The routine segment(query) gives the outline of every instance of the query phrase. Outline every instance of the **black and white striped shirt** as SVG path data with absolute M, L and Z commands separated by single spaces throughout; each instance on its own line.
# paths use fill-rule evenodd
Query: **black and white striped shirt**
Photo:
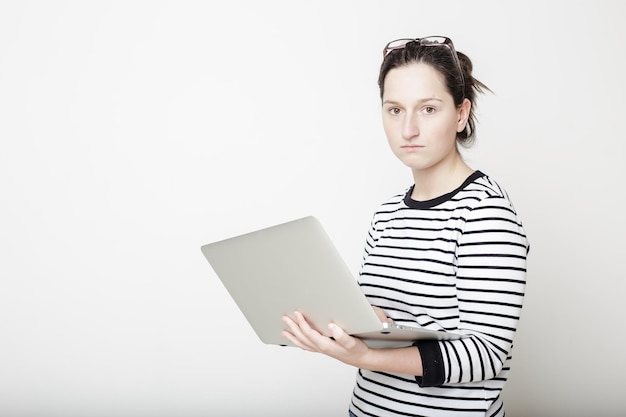
M 427 341 L 416 343 L 422 357 L 424 377 L 359 370 L 350 409 L 358 416 L 504 416 L 500 394 L 508 375 L 514 336 L 522 307 L 526 274 L 526 259 L 529 247 L 525 232 L 514 208 L 505 191 L 486 175 L 477 170 L 457 190 L 433 200 L 421 202 L 410 199 L 412 188 L 390 199 L 374 214 L 366 245 L 359 283 L 371 304 L 382 308 L 396 323 L 417 325 L 430 329 L 462 333 L 470 337 L 449 341 Z

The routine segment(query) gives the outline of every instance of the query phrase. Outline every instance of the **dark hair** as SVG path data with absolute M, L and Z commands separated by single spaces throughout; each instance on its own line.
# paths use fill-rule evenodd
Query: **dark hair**
M 476 124 L 475 103 L 477 92 L 491 91 L 487 86 L 472 76 L 473 65 L 470 59 L 464 54 L 457 51 L 458 59 L 463 72 L 461 77 L 456 63 L 449 48 L 445 46 L 420 46 L 418 42 L 408 42 L 404 48 L 393 50 L 384 58 L 380 70 L 378 81 L 381 100 L 384 93 L 384 80 L 390 70 L 414 63 L 423 63 L 431 66 L 444 76 L 447 88 L 453 98 L 455 104 L 458 108 L 466 97 L 471 103 L 470 115 L 465 129 L 457 134 L 457 142 L 467 148 L 473 143 Z

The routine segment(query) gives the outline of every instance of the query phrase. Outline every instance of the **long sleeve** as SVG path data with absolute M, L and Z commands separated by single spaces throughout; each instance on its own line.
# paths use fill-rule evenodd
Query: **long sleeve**
M 469 336 L 460 340 L 437 342 L 443 359 L 438 370 L 431 364 L 425 369 L 431 369 L 433 374 L 443 375 L 443 381 L 425 374 L 419 381 L 424 384 L 433 383 L 463 383 L 491 379 L 499 374 L 511 350 L 514 336 L 520 316 L 526 281 L 526 259 L 528 251 L 528 244 L 523 228 L 507 198 L 497 196 L 486 198 L 468 212 L 464 229 L 458 242 L 456 288 L 457 286 L 459 320 L 458 331 Z M 427 352 L 433 349 L 432 342 L 417 347 L 431 357 Z

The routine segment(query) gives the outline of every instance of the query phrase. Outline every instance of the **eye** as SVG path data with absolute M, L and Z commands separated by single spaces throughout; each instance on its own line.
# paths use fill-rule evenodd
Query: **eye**
M 423 110 L 425 114 L 432 114 L 436 111 L 435 107 L 430 106 L 426 106 Z
M 391 115 L 396 115 L 400 114 L 401 110 L 397 107 L 392 107 L 387 110 Z

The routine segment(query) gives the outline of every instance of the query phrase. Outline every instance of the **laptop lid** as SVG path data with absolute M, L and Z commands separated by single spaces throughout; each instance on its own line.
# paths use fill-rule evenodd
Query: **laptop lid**
M 290 345 L 281 335 L 284 325 L 281 319 L 284 314 L 290 315 L 296 310 L 301 311 L 314 328 L 328 336 L 327 324 L 334 322 L 348 333 L 362 338 L 371 346 L 385 346 L 410 345 L 412 341 L 422 338 L 449 338 L 454 336 L 446 333 L 414 328 L 393 329 L 380 321 L 362 292 L 357 282 L 319 221 L 314 216 L 309 216 L 205 245 L 200 249 L 221 281 L 260 339 L 266 344 Z

